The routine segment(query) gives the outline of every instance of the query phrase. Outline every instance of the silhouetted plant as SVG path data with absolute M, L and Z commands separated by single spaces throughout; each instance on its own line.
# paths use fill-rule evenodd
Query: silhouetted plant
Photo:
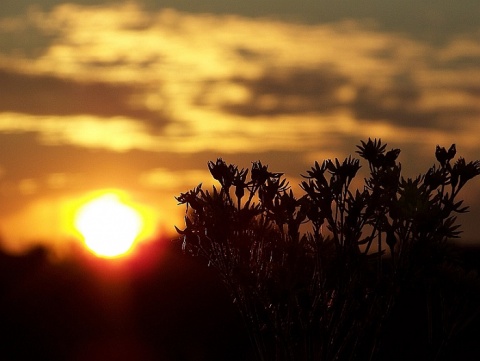
M 217 269 L 242 314 L 259 360 L 324 360 L 373 359 L 377 354 L 382 326 L 389 315 L 404 284 L 412 280 L 427 279 L 434 269 L 439 269 L 447 257 L 447 240 L 459 236 L 455 214 L 467 211 L 456 197 L 465 184 L 480 173 L 480 161 L 466 163 L 463 157 L 451 164 L 456 152 L 454 144 L 448 149 L 437 147 L 435 155 L 440 165 L 431 167 L 425 174 L 412 179 L 401 177 L 401 166 L 397 161 L 400 149 L 387 150 L 380 140 L 369 140 L 360 144 L 357 153 L 368 162 L 370 173 L 362 190 L 351 191 L 350 186 L 360 167 L 360 160 L 349 157 L 342 162 L 337 159 L 314 164 L 300 184 L 305 194 L 296 198 L 283 174 L 271 172 L 260 162 L 253 162 L 248 180 L 249 170 L 226 164 L 222 159 L 208 163 L 211 174 L 221 184 L 210 191 L 202 189 L 202 185 L 177 197 L 178 203 L 186 205 L 185 229 L 176 229 L 182 236 L 184 251 L 204 258 Z M 460 321 L 449 314 L 450 324 L 444 321 L 445 335 L 452 335 Z M 437 349 L 445 345 L 449 338 L 441 336 Z

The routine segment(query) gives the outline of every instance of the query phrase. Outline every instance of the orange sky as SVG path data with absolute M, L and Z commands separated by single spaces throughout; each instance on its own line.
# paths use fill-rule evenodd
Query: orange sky
M 71 207 L 91 192 L 106 188 L 120 189 L 130 193 L 133 202 L 150 207 L 159 224 L 169 230 L 181 222 L 184 209 L 177 206 L 174 196 L 201 183 L 210 184 L 207 161 L 221 157 L 242 167 L 249 167 L 251 161 L 260 160 L 274 170 L 284 172 L 294 185 L 315 160 L 352 155 L 360 139 L 380 137 L 392 147 L 402 149 L 401 161 L 406 176 L 415 176 L 433 164 L 435 146 L 457 144 L 458 153 L 468 160 L 480 159 L 480 26 L 475 33 L 453 33 L 440 43 L 434 43 L 397 31 L 387 31 L 371 21 L 346 17 L 337 21 L 306 23 L 235 14 L 194 13 L 172 9 L 147 10 L 131 2 L 118 4 L 90 6 L 62 4 L 47 10 L 35 6 L 20 14 L 0 16 L 0 38 L 19 39 L 12 45 L 0 47 L 0 231 L 4 247 L 10 250 L 21 250 L 39 242 L 60 247 L 71 235 L 65 227 Z M 463 194 L 471 208 L 471 214 L 460 216 L 468 241 L 477 237 L 476 225 L 480 214 L 480 183 L 476 178 Z

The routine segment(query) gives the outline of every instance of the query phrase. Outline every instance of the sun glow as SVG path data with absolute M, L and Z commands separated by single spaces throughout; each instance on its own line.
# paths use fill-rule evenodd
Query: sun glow
M 81 235 L 88 249 L 96 255 L 100 257 L 111 258 L 119 257 L 129 252 L 141 233 L 144 226 L 144 220 L 140 212 L 131 205 L 126 204 L 117 194 L 111 193 L 106 193 L 91 200 L 79 209 L 75 216 L 75 227 Z

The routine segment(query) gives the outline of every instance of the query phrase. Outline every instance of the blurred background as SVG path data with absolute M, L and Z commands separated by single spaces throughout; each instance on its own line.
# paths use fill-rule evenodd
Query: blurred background
M 126 346 L 117 353 L 144 352 L 145 359 L 203 360 L 225 359 L 229 351 L 241 358 L 246 343 L 233 306 L 210 269 L 199 267 L 197 260 L 186 260 L 174 242 L 174 224 L 182 228 L 184 210 L 173 197 L 202 183 L 207 187 L 213 184 L 206 163 L 219 157 L 248 169 L 253 161 L 260 160 L 273 171 L 284 172 L 296 192 L 301 178 L 316 160 L 353 155 L 361 139 L 380 138 L 391 148 L 399 148 L 404 177 L 415 177 L 433 165 L 436 144 L 447 147 L 456 142 L 458 154 L 468 161 L 480 159 L 480 5 L 477 0 L 389 2 L 370 0 L 355 3 L 344 1 L 245 0 L 240 2 L 211 0 L 193 3 L 188 1 L 30 0 L 2 0 L 0 7 L 0 231 L 3 322 L 8 352 L 43 352 L 48 359 L 94 359 L 107 352 L 109 342 Z M 74 226 L 76 211 L 95 194 L 109 190 L 121 191 L 144 218 L 144 230 L 135 245 L 139 250 L 125 260 L 100 260 L 90 255 Z M 471 211 L 458 217 L 464 233 L 458 242 L 465 247 L 479 246 L 480 184 L 476 178 L 459 194 Z M 149 336 L 170 347 L 169 351 L 151 346 Z M 135 309 L 129 320 L 118 317 L 128 309 Z M 198 333 L 205 336 L 198 347 L 193 341 Z M 133 338 L 132 324 L 143 325 Z M 223 347 L 216 337 L 229 341 Z M 99 315 L 110 319 L 99 322 Z

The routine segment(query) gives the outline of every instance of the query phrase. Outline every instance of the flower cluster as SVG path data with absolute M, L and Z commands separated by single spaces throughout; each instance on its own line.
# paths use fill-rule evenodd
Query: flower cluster
M 347 359 L 367 350 L 374 354 L 376 341 L 367 335 L 378 333 L 395 302 L 398 292 L 407 276 L 429 267 L 436 267 L 434 254 L 438 254 L 448 240 L 459 236 L 456 214 L 468 210 L 455 198 L 467 182 L 480 174 L 480 161 L 466 162 L 463 157 L 452 163 L 457 151 L 454 144 L 448 149 L 437 146 L 435 154 L 438 163 L 416 178 L 402 178 L 399 149 L 386 150 L 387 145 L 376 139 L 359 144 L 357 153 L 368 162 L 370 173 L 362 190 L 351 191 L 350 187 L 360 168 L 360 160 L 351 157 L 314 163 L 300 184 L 304 194 L 297 198 L 282 173 L 272 172 L 259 161 L 253 163 L 250 170 L 227 164 L 222 158 L 207 164 L 211 174 L 221 186 L 206 192 L 199 186 L 177 197 L 178 202 L 187 206 L 186 227 L 178 232 L 182 237 L 184 250 L 207 259 L 209 264 L 216 267 L 243 315 L 260 360 L 325 359 Z

